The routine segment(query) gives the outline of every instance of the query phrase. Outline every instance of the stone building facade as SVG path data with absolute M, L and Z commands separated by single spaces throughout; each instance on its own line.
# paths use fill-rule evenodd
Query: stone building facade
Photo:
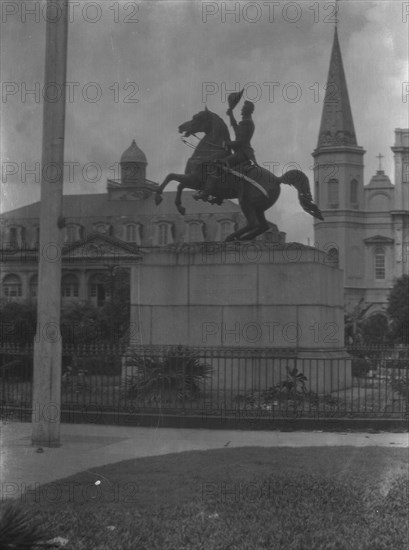
M 174 204 L 176 192 L 164 192 L 162 204 L 156 206 L 154 199 L 158 184 L 146 178 L 147 158 L 134 141 L 122 155 L 119 163 L 120 171 L 118 180 L 108 180 L 105 194 L 90 194 L 65 195 L 63 199 L 63 212 L 65 219 L 62 250 L 57 250 L 53 242 L 43 253 L 52 260 L 55 254 L 62 254 L 62 304 L 72 301 L 90 301 L 100 306 L 110 298 L 110 291 L 104 282 L 108 274 L 112 278 L 117 266 L 128 267 L 144 254 L 158 247 L 170 247 L 188 243 L 219 242 L 246 222 L 238 205 L 231 201 L 225 201 L 220 207 L 193 200 L 191 191 L 183 192 L 183 202 L 186 208 L 186 216 L 179 215 Z M 6 300 L 36 299 L 37 283 L 40 203 L 38 202 L 4 213 L 0 219 L 0 235 L 2 244 L 1 275 L 1 299 Z M 284 233 L 280 233 L 275 225 L 271 224 L 270 230 L 261 238 L 270 242 L 285 242 Z

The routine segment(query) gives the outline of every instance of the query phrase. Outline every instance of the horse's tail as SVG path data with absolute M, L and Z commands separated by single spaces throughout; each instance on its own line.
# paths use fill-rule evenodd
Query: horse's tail
M 314 204 L 310 190 L 308 177 L 301 171 L 296 169 L 286 172 L 280 179 L 281 182 L 292 186 L 297 190 L 300 204 L 305 211 L 314 217 L 321 220 L 324 219 L 321 212 L 318 207 Z

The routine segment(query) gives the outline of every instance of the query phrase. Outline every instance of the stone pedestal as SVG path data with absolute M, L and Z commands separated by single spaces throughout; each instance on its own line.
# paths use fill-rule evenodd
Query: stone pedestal
M 133 267 L 131 274 L 131 304 L 132 344 L 145 346 L 178 345 L 226 351 L 232 349 L 231 359 L 225 357 L 218 359 L 213 353 L 211 360 L 218 378 L 217 384 L 236 389 L 249 388 L 249 376 L 257 386 L 269 387 L 283 379 L 286 364 L 283 358 L 290 358 L 297 367 L 310 370 L 308 377 L 310 388 L 321 393 L 348 386 L 351 379 L 350 362 L 344 348 L 343 274 L 322 251 L 296 243 L 275 245 L 254 241 L 247 243 L 208 243 L 152 249 L 145 255 L 143 262 Z M 255 353 L 237 360 L 238 351 L 253 348 Z M 269 358 L 262 357 L 262 350 L 268 351 Z

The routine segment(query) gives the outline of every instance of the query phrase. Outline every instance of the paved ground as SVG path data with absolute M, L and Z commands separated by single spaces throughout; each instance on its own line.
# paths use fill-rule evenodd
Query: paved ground
M 409 448 L 409 433 L 376 433 L 281 432 L 265 431 L 242 431 L 127 427 L 93 425 L 89 424 L 61 424 L 61 446 L 57 448 L 44 448 L 42 453 L 38 453 L 36 447 L 31 446 L 31 425 L 27 423 L 8 423 L 0 425 L 1 452 L 0 457 L 1 483 L 1 498 L 17 498 L 29 488 L 34 488 L 41 484 L 61 479 L 84 470 L 94 471 L 99 466 L 124 460 L 142 457 L 193 450 L 201 450 L 221 448 L 225 446 L 234 447 L 252 446 L 275 447 L 343 446 L 376 446 Z

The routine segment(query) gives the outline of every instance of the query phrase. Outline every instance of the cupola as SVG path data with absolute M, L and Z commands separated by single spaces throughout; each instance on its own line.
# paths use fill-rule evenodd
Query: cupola
M 139 148 L 134 139 L 129 148 L 124 151 L 120 159 L 121 179 L 121 185 L 126 186 L 134 186 L 145 182 L 146 176 L 147 159 L 145 153 Z

